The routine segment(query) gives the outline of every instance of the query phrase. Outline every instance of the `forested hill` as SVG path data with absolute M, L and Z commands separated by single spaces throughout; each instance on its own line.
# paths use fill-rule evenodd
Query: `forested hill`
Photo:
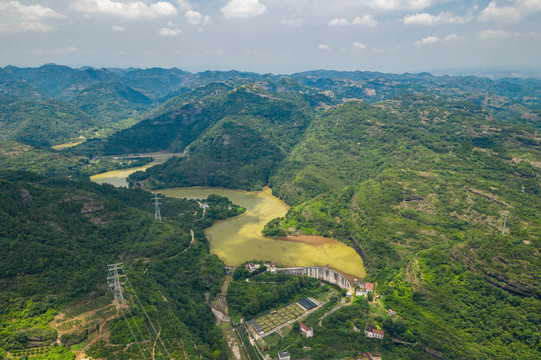
M 273 191 L 293 205 L 285 218 L 271 222 L 264 231 L 268 235 L 315 234 L 333 237 L 362 248 L 369 277 L 376 281 L 388 307 L 395 309 L 408 321 L 408 329 L 402 340 L 422 343 L 445 354 L 450 358 L 462 358 L 464 353 L 473 358 L 500 358 L 510 347 L 522 358 L 533 359 L 539 356 L 541 297 L 541 266 L 539 255 L 541 248 L 541 149 L 535 135 L 539 127 L 496 118 L 486 110 L 468 102 L 450 102 L 415 95 L 379 103 L 374 106 L 353 102 L 320 113 L 310 125 L 303 140 L 297 145 L 271 179 Z M 502 235 L 506 213 L 506 234 Z
M 535 109 L 528 109 L 525 116 L 518 116 L 468 101 L 430 95 L 408 95 L 372 104 L 354 101 L 307 113 L 307 125 L 294 137 L 291 132 L 274 133 L 288 120 L 270 121 L 264 115 L 253 118 L 244 114 L 224 117 L 187 147 L 190 155 L 132 175 L 132 181 L 151 186 L 181 186 L 202 185 L 255 188 L 270 184 L 274 193 L 293 206 L 285 217 L 269 223 L 265 230 L 266 235 L 321 235 L 333 237 L 362 249 L 369 277 L 376 282 L 388 306 L 398 310 L 407 323 L 407 330 L 400 340 L 421 343 L 454 359 L 468 352 L 475 358 L 495 358 L 511 345 L 523 358 L 534 359 L 539 351 L 539 321 L 541 288 L 539 253 L 541 249 L 541 175 L 538 115 Z M 260 96 L 245 98 L 247 113 L 255 103 L 258 109 L 270 99 Z M 294 146 L 280 148 L 280 141 L 293 139 Z M 508 215 L 505 235 L 501 235 L 506 211 Z M 504 319 L 505 325 L 493 323 L 494 318 Z
M 55 145 L 64 142 L 74 142 L 81 138 L 102 138 L 130 126 L 143 119 L 152 119 L 165 111 L 152 112 L 161 104 L 177 96 L 189 93 L 193 100 L 198 88 L 217 83 L 233 88 L 242 85 L 252 85 L 274 94 L 286 92 L 302 94 L 314 109 L 352 99 L 358 99 L 371 103 L 407 94 L 433 94 L 468 100 L 508 115 L 525 115 L 529 108 L 538 108 L 541 104 L 541 81 L 533 79 L 506 79 L 493 80 L 471 76 L 467 77 L 434 76 L 426 73 L 414 74 L 388 74 L 373 72 L 363 72 L 313 71 L 288 75 L 261 74 L 235 71 L 209 71 L 193 73 L 174 68 L 170 69 L 153 68 L 149 69 L 100 69 L 88 67 L 76 69 L 48 63 L 38 68 L 21 68 L 10 66 L 0 69 L 0 105 L 8 99 L 13 104 L 10 109 L 2 109 L 4 128 L 0 138 L 19 141 L 32 145 Z M 181 149 L 194 139 L 182 139 L 178 143 L 151 138 L 140 151 L 166 147 Z M 132 151 L 125 143 L 126 137 L 118 139 L 120 146 L 111 147 L 116 151 Z M 11 126 L 22 121 L 17 112 L 21 107 L 25 114 L 23 128 Z M 93 150 L 101 152 L 108 151 L 109 147 L 103 148 L 100 143 L 93 145 Z M 24 136 L 24 129 L 39 128 L 40 132 L 30 131 L 31 136 Z M 50 105 L 53 98 L 59 111 L 51 112 Z M 204 103 L 211 101 L 210 97 L 206 97 Z
M 191 185 L 231 187 L 246 189 L 259 189 L 266 185 L 270 175 L 300 138 L 311 120 L 313 112 L 308 102 L 302 97 L 291 93 L 272 94 L 251 86 L 241 86 L 225 93 L 222 100 L 218 103 L 209 102 L 214 107 L 206 111 L 199 111 L 197 115 L 177 136 L 195 135 L 189 130 L 194 129 L 201 131 L 200 136 L 187 147 L 185 157 L 173 159 L 162 166 L 157 166 L 147 173 L 134 175 L 134 181 L 147 180 L 154 186 L 184 186 Z M 177 120 L 163 132 L 176 134 L 172 130 L 173 124 L 183 124 L 178 120 L 187 118 L 185 110 L 193 108 L 193 103 L 188 103 L 181 111 L 177 111 Z M 152 124 L 156 127 L 161 127 L 164 122 L 150 120 L 139 124 L 133 130 Z M 180 139 L 174 143 L 182 143 Z
M 379 316 L 373 319 L 387 331 L 381 350 L 410 343 L 409 352 L 421 355 L 427 347 L 446 359 L 537 359 L 541 357 L 541 109 L 541 81 L 533 79 L 500 79 L 364 72 L 314 71 L 289 75 L 218 72 L 189 73 L 178 69 L 75 69 L 50 64 L 36 69 L 0 68 L 1 138 L 19 141 L 0 143 L 0 169 L 29 170 L 46 176 L 17 172 L 0 172 L 0 243 L 3 253 L 0 271 L 0 359 L 5 348 L 17 356 L 28 355 L 20 349 L 51 343 L 58 335 L 63 346 L 46 350 L 71 355 L 67 347 L 95 334 L 95 317 L 106 321 L 107 341 L 91 342 L 87 352 L 94 358 L 121 359 L 134 358 L 156 341 L 157 332 L 144 333 L 137 342 L 129 331 L 130 326 L 151 327 L 142 309 L 160 324 L 164 344 L 158 357 L 169 351 L 177 358 L 224 358 L 224 342 L 203 294 L 215 296 L 223 276 L 223 262 L 211 255 L 202 230 L 214 220 L 243 212 L 225 199 L 213 196 L 206 216 L 195 201 L 164 199 L 162 213 L 167 220 L 157 224 L 149 210 L 149 193 L 136 189 L 120 189 L 72 180 L 114 165 L 97 155 L 165 151 L 183 154 L 129 178 L 132 185 L 150 188 L 201 185 L 257 190 L 267 185 L 291 207 L 285 217 L 272 220 L 263 231 L 268 236 L 324 235 L 354 246 L 363 257 L 368 281 L 373 281 L 383 306 L 398 311 L 400 331 Z M 126 285 L 133 316 L 126 320 L 111 306 L 103 307 L 105 285 L 107 263 L 123 260 L 132 286 Z M 62 153 L 41 147 L 79 138 L 97 137 Z M 351 330 L 351 319 L 338 310 L 334 315 Z M 350 342 L 340 327 L 340 339 Z
M 69 346 L 87 339 L 103 339 L 90 342 L 85 351 L 95 358 L 119 359 L 151 357 L 149 345 L 156 341 L 157 334 L 147 329 L 155 326 L 164 345 L 152 350 L 156 356 L 166 356 L 167 352 L 182 357 L 184 353 L 191 358 L 215 359 L 225 347 L 219 328 L 214 327 L 214 316 L 205 301 L 205 291 L 212 299 L 217 293 L 224 275 L 223 264 L 216 256 L 209 255 L 209 248 L 202 230 L 216 220 L 235 215 L 240 211 L 225 198 L 215 197 L 207 199 L 210 206 L 205 215 L 195 201 L 164 198 L 162 209 L 164 223 L 156 222 L 150 210 L 150 195 L 147 191 L 120 189 L 86 182 L 46 178 L 27 172 L 1 172 L 0 177 L 0 245 L 3 255 L 0 264 L 0 359 L 9 351 L 12 355 L 25 348 L 39 346 L 43 359 L 72 359 Z M 128 278 L 123 278 L 124 294 L 132 310 L 121 317 L 111 305 L 111 300 L 107 294 L 107 264 L 123 262 Z M 56 342 L 57 338 L 64 347 L 45 347 Z M 111 331 L 109 335 L 97 326 L 98 322 Z M 134 329 L 135 336 L 127 330 L 130 326 Z M 194 230 L 194 242 L 189 230 Z M 143 315 L 143 307 L 150 317 Z M 86 318 L 78 315 L 87 312 Z

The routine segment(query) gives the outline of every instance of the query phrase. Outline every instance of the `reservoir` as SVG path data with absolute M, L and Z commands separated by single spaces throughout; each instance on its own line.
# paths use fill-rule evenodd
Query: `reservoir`
M 215 222 L 212 226 L 204 231 L 210 242 L 211 252 L 217 255 L 228 265 L 239 265 L 244 262 L 252 260 L 267 260 L 283 266 L 324 266 L 328 264 L 334 268 L 361 280 L 365 275 L 362 259 L 354 249 L 334 239 L 314 236 L 301 236 L 292 238 L 278 239 L 263 236 L 261 232 L 267 222 L 275 218 L 284 216 L 290 207 L 272 194 L 270 189 L 253 192 L 239 190 L 215 188 L 191 187 L 187 188 L 161 189 L 156 191 L 167 196 L 192 199 L 206 199 L 211 193 L 229 198 L 232 202 L 245 208 L 245 213 L 235 217 Z M 113 171 L 93 176 L 92 181 L 103 183 L 109 183 L 115 186 L 127 186 L 126 177 L 137 170 L 143 170 L 153 164 L 148 164 L 142 167 Z
M 116 187 L 128 187 L 127 177 L 133 173 L 137 171 L 143 171 L 152 166 L 153 166 L 159 163 L 154 161 L 139 167 L 129 168 L 111 171 L 95 175 L 90 177 L 91 181 L 101 184 L 106 183 L 113 185 Z
M 324 266 L 328 264 L 332 267 L 361 278 L 365 275 L 362 260 L 354 249 L 334 239 L 319 237 L 299 237 L 282 240 L 263 236 L 261 232 L 267 222 L 275 218 L 284 216 L 290 207 L 272 194 L 270 189 L 254 192 L 226 189 L 193 187 L 189 188 L 163 189 L 157 191 L 167 196 L 194 199 L 203 199 L 212 194 L 223 196 L 228 198 L 234 203 L 246 208 L 246 212 L 238 216 L 217 222 L 205 231 L 211 245 L 211 252 L 217 255 L 228 265 L 237 265 L 254 259 L 271 261 L 284 266 Z

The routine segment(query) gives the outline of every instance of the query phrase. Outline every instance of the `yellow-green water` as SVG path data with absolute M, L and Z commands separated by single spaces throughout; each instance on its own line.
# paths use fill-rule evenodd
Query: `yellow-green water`
M 281 265 L 296 266 L 323 266 L 328 264 L 332 267 L 359 278 L 364 278 L 365 274 L 362 260 L 354 249 L 334 239 L 324 238 L 302 237 L 296 240 L 281 240 L 262 236 L 261 232 L 267 222 L 275 218 L 285 216 L 289 206 L 273 195 L 270 189 L 257 192 L 252 192 L 228 189 L 192 187 L 188 188 L 163 189 L 158 192 L 170 197 L 202 199 L 214 194 L 227 197 L 234 203 L 246 208 L 246 213 L 232 218 L 217 222 L 209 228 L 205 232 L 210 241 L 211 252 L 217 255 L 228 265 L 238 265 L 246 261 L 255 259 L 271 261 Z M 108 183 L 118 187 L 127 186 L 126 177 L 137 170 L 144 170 L 156 163 L 150 163 L 140 167 L 112 171 L 92 176 L 91 180 L 98 183 Z
M 274 218 L 284 216 L 288 210 L 288 206 L 278 198 L 272 195 L 270 189 L 258 192 L 251 192 L 226 189 L 193 187 L 189 188 L 163 189 L 158 191 L 164 195 L 173 197 L 202 199 L 211 194 L 215 194 L 227 197 L 234 203 L 243 206 L 247 211 L 243 214 L 232 218 L 217 222 L 205 231 L 211 245 L 211 252 L 217 255 L 228 265 L 238 265 L 246 261 L 254 259 L 272 261 L 282 265 L 297 266 L 323 266 L 327 264 L 342 271 L 360 278 L 364 277 L 365 273 L 362 260 L 353 248 L 333 239 L 327 239 L 312 242 L 308 236 L 306 242 L 300 241 L 279 240 L 262 236 L 261 232 L 265 224 Z
M 51 146 L 51 147 L 56 150 L 63 150 L 68 148 L 73 147 L 80 144 L 85 141 L 79 141 L 75 142 L 67 143 Z
M 148 168 L 157 164 L 157 162 L 152 162 L 139 167 L 116 170 L 103 173 L 95 175 L 90 177 L 91 181 L 101 184 L 106 183 L 113 185 L 117 187 L 128 187 L 127 177 L 131 174 L 137 171 L 142 171 Z

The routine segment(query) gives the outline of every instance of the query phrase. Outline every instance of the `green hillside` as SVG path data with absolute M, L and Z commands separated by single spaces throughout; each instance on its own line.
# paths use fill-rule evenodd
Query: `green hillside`
M 185 157 L 172 159 L 163 165 L 159 165 L 142 174 L 135 174 L 130 178 L 134 181 L 146 181 L 151 187 L 164 187 L 200 185 L 205 186 L 219 186 L 246 189 L 260 189 L 268 183 L 268 179 L 272 171 L 293 147 L 310 121 L 312 113 L 310 106 L 302 98 L 289 94 L 270 94 L 250 86 L 241 86 L 228 93 L 222 104 L 222 110 L 214 116 L 222 118 L 211 128 L 202 134 L 200 138 L 190 144 Z
M 501 122 L 474 104 L 447 102 L 419 97 L 408 97 L 371 106 L 357 103 L 349 103 L 323 113 L 312 123 L 305 139 L 296 147 L 272 181 L 278 194 L 291 202 L 300 204 L 291 208 L 286 217 L 267 226 L 267 233 L 284 232 L 330 236 L 361 247 L 369 277 L 376 281 L 387 305 L 396 310 L 409 326 L 401 340 L 422 343 L 455 359 L 469 353 L 474 358 L 498 358 L 510 347 L 524 358 L 533 359 L 539 354 L 538 314 L 541 308 L 541 263 L 538 256 L 541 245 L 541 203 L 539 182 L 541 171 L 539 166 L 540 150 L 534 138 L 535 128 Z M 509 213 L 505 236 L 501 236 L 505 211 Z M 288 169 L 297 176 L 287 178 Z M 310 159 L 305 163 L 299 162 L 300 158 Z
M 50 346 L 65 327 L 51 322 L 60 311 L 74 317 L 80 304 L 95 303 L 106 290 L 107 264 L 122 261 L 129 278 L 123 280 L 125 296 L 132 311 L 121 318 L 101 319 L 110 330 L 110 342 L 97 342 L 86 350 L 91 356 L 119 359 L 142 356 L 138 346 L 150 357 L 148 345 L 157 340 L 157 332 L 148 331 L 147 327 L 159 327 L 159 336 L 165 346 L 154 349 L 156 356 L 166 356 L 166 353 L 187 353 L 191 357 L 216 359 L 212 352 L 224 350 L 219 328 L 214 328 L 214 317 L 204 297 L 207 290 L 212 298 L 218 292 L 223 274 L 223 263 L 215 256 L 211 256 L 202 230 L 214 221 L 237 214 L 239 210 L 224 198 L 214 197 L 208 199 L 210 208 L 201 222 L 202 211 L 196 202 L 165 198 L 163 202 L 162 213 L 166 220 L 162 223 L 155 221 L 150 211 L 149 193 L 142 191 L 121 189 L 84 182 L 57 179 L 53 180 L 22 172 L 2 172 L 0 179 L 0 242 L 4 253 L 0 267 L 0 321 L 0 355 L 6 350 L 12 354 L 37 345 L 50 355 L 59 349 Z M 62 343 L 69 343 L 75 336 L 77 343 L 95 337 L 98 330 L 90 326 L 62 336 Z M 127 320 L 142 333 L 135 332 L 137 346 L 128 330 Z M 194 231 L 196 242 L 191 243 L 190 229 Z M 101 304 L 108 304 L 104 297 Z M 143 307 L 149 317 L 143 315 Z
M 210 71 L 195 74 L 176 69 L 75 69 L 49 64 L 37 69 L 0 68 L 0 247 L 4 250 L 0 264 L 0 360 L 7 350 L 12 358 L 73 358 L 73 354 L 110 359 L 151 358 L 226 359 L 227 346 L 208 304 L 217 296 L 224 274 L 222 260 L 211 254 L 203 230 L 216 221 L 243 212 L 223 197 L 209 197 L 207 213 L 196 202 L 164 198 L 162 204 L 163 223 L 154 221 L 149 193 L 138 189 L 116 189 L 79 180 L 96 173 L 138 163 L 109 161 L 103 155 L 166 151 L 180 154 L 164 163 L 129 176 L 134 187 L 157 188 L 200 185 L 255 190 L 268 186 L 291 207 L 286 216 L 269 222 L 263 231 L 268 236 L 323 235 L 353 246 L 362 255 L 367 273 L 366 281 L 374 282 L 378 300 L 358 299 L 321 320 L 324 313 L 340 303 L 339 296 L 305 319 L 314 328 L 315 338 L 299 338 L 297 330 L 270 337 L 272 352 L 287 348 L 296 358 L 339 359 L 373 349 L 385 358 L 498 359 L 541 359 L 541 127 L 541 81 L 533 79 L 501 79 L 365 72 L 314 71 L 289 75 Z M 277 291 L 260 297 L 257 289 L 275 289 L 275 278 L 258 284 L 236 279 L 228 291 L 234 316 L 253 315 L 276 308 Z M 106 291 L 107 264 L 123 261 L 128 280 L 122 280 L 127 306 L 113 307 Z M 284 305 L 296 296 L 319 293 L 318 283 L 283 276 L 284 288 L 303 283 L 311 286 L 304 294 L 291 291 L 278 302 Z M 370 322 L 386 331 L 384 340 L 366 339 L 361 328 Z M 80 137 L 97 137 L 68 150 L 54 151 L 47 147 Z M 389 307 L 399 314 L 391 318 Z M 62 346 L 51 345 L 58 339 Z
M 152 104 L 152 100 L 139 92 L 121 83 L 106 83 L 88 87 L 76 95 L 71 101 L 76 107 L 92 117 L 100 121 L 117 122 L 125 118 L 136 116 L 138 113 L 149 109 Z
M 91 129 L 99 124 L 94 120 L 74 106 L 64 102 L 56 100 L 48 100 L 43 102 L 16 101 L 7 103 L 0 104 L 0 139 L 16 141 L 33 145 L 42 146 L 46 146 L 64 143 L 79 136 L 84 130 Z
M 128 160 L 110 160 L 106 158 L 93 161 L 87 157 L 74 155 L 63 151 L 57 151 L 47 148 L 35 148 L 29 145 L 7 141 L 0 141 L 0 169 L 4 170 L 19 171 L 29 171 L 50 177 L 68 177 L 78 179 L 84 179 L 88 180 L 89 176 L 104 172 L 123 168 L 141 166 L 148 163 L 149 159 Z

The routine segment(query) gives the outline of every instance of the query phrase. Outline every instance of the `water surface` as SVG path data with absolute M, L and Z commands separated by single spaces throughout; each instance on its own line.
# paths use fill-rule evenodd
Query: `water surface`
M 116 187 L 128 187 L 127 177 L 133 173 L 137 171 L 143 171 L 150 167 L 155 165 L 159 163 L 153 161 L 142 166 L 111 171 L 95 175 L 90 177 L 91 181 L 101 184 L 106 183 L 113 185 Z
M 253 259 L 273 261 L 280 265 L 299 266 L 323 266 L 328 264 L 332 267 L 359 278 L 364 277 L 365 273 L 362 260 L 354 249 L 334 239 L 318 237 L 298 237 L 294 239 L 282 240 L 262 236 L 261 232 L 265 224 L 274 218 L 285 216 L 289 206 L 273 195 L 270 189 L 254 192 L 216 188 L 191 187 L 187 188 L 163 189 L 157 191 L 167 196 L 197 199 L 203 199 L 212 194 L 228 197 L 233 203 L 240 205 L 247 209 L 245 213 L 235 217 L 217 222 L 205 231 L 211 245 L 211 252 L 217 255 L 228 265 L 237 265 Z

